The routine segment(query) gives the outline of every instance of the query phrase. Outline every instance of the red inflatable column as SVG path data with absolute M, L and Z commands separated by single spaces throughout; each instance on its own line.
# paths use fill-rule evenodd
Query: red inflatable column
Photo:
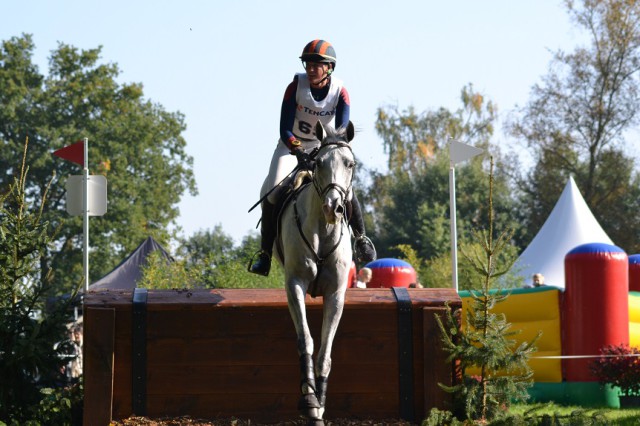
M 356 265 L 354 261 L 352 261 L 348 276 L 348 288 L 353 288 L 355 285 L 357 272 L 356 271 Z
M 593 243 L 579 246 L 570 251 L 565 258 L 565 277 L 566 285 L 563 303 L 563 355 L 598 355 L 601 348 L 606 345 L 629 344 L 628 283 L 628 259 L 626 253 L 618 247 L 600 243 Z M 594 362 L 592 358 L 563 359 L 563 368 L 566 382 L 594 382 L 598 380 L 589 373 L 589 363 Z
M 637 254 L 629 256 L 629 291 L 633 291 L 640 292 L 640 254 Z

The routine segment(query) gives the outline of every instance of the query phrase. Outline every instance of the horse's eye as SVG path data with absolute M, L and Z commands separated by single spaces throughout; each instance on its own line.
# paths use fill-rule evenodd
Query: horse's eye
M 355 161 L 353 161 L 349 163 L 348 166 L 350 168 L 355 168 L 357 164 Z

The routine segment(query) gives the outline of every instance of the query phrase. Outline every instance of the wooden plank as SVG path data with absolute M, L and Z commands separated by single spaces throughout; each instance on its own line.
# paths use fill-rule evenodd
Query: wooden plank
M 84 362 L 83 366 L 84 384 L 84 393 L 83 424 L 87 426 L 108 424 L 112 420 L 113 382 L 114 375 L 113 362 L 115 326 L 115 308 L 86 308 L 83 315 L 84 319 L 84 337 L 83 354 Z
M 452 362 L 447 362 L 448 354 L 443 348 L 441 343 L 442 335 L 435 316 L 437 315 L 444 324 L 446 324 L 446 307 L 423 307 L 424 337 L 424 365 L 430 365 L 434 368 L 424 368 L 424 417 L 426 417 L 432 408 L 437 408 L 443 410 L 453 410 L 452 401 L 452 395 L 439 387 L 437 383 L 441 383 L 447 386 L 452 386 L 453 382 L 453 366 Z
M 300 420 L 297 405 L 299 397 L 298 393 L 274 394 L 265 394 L 248 392 L 240 396 L 229 399 L 219 394 L 209 395 L 181 396 L 149 395 L 148 399 L 149 407 L 149 415 L 153 417 L 174 416 L 180 416 L 187 412 L 191 417 L 211 419 L 233 417 L 228 413 L 241 413 L 232 416 L 241 419 L 250 419 L 258 424 L 283 422 Z M 354 421 L 369 419 L 390 419 L 389 413 L 393 413 L 397 405 L 396 396 L 388 392 L 357 395 L 344 393 L 337 393 L 329 394 L 325 416 L 327 420 L 342 418 L 348 418 Z
M 179 305 L 189 306 L 193 309 L 239 308 L 252 306 L 258 309 L 287 306 L 287 301 L 284 289 L 194 289 L 190 290 L 181 290 L 149 291 L 148 305 L 157 310 L 175 309 Z M 378 288 L 374 289 L 348 289 L 344 301 L 354 309 L 366 309 L 373 304 L 379 305 L 380 309 L 395 309 L 396 302 L 391 289 L 387 288 Z M 460 300 L 454 289 L 442 289 L 408 289 L 413 303 L 417 305 L 428 306 L 435 306 L 442 305 L 446 301 Z M 85 305 L 93 307 L 124 305 L 131 305 L 132 291 L 89 291 L 85 296 Z M 312 298 L 308 295 L 306 299 L 307 306 L 311 309 L 320 309 L 323 301 L 322 297 Z
M 281 365 L 231 366 L 226 368 L 216 369 L 204 366 L 177 367 L 169 365 L 157 365 L 149 366 L 147 370 L 148 378 L 148 394 L 196 394 L 217 393 L 230 395 L 246 393 L 248 389 L 257 393 L 276 393 L 292 391 L 297 391 L 299 384 L 299 367 L 296 363 L 289 365 Z M 358 368 L 343 366 L 334 368 L 329 380 L 329 387 L 344 392 L 364 393 L 377 392 L 381 389 L 398 389 L 397 368 L 390 368 L 388 364 L 382 363 L 377 365 L 372 364 Z
M 219 368 L 236 365 L 263 365 L 298 364 L 298 359 L 295 335 L 285 337 L 277 338 L 257 336 L 251 339 L 225 338 L 205 338 L 201 339 L 173 337 L 165 339 L 161 338 L 149 339 L 147 343 L 148 347 L 148 365 L 159 364 L 169 364 L 177 366 L 205 365 Z M 387 362 L 397 356 L 397 343 L 393 342 L 392 337 L 383 339 L 372 336 L 346 336 L 339 334 L 335 338 L 332 356 L 335 362 L 351 364 L 378 364 L 383 360 Z M 317 347 L 320 341 L 316 340 Z
M 265 309 L 257 312 L 252 308 L 209 311 L 186 309 L 180 309 L 180 321 L 175 320 L 176 311 L 158 311 L 150 307 L 147 312 L 148 324 L 148 337 L 152 339 L 160 337 L 203 338 L 229 337 L 250 339 L 261 336 L 295 338 L 295 329 L 287 308 L 273 309 Z M 380 309 L 375 305 L 370 305 L 368 310 L 353 311 L 350 306 L 346 307 L 338 330 L 345 334 L 363 334 L 375 335 L 396 333 L 397 319 L 393 311 Z M 308 312 L 309 325 L 313 334 L 319 334 L 322 320 L 320 310 Z

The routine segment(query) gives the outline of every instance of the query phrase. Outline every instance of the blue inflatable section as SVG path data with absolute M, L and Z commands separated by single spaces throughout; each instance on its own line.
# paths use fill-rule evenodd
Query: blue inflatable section
M 572 249 L 567 255 L 580 254 L 590 254 L 613 253 L 626 253 L 621 248 L 614 245 L 603 243 L 589 243 L 580 245 Z
M 398 268 L 402 268 L 404 267 L 414 269 L 408 262 L 398 259 L 392 258 L 382 258 L 368 263 L 366 267 L 373 269 L 374 268 L 391 268 L 393 267 Z

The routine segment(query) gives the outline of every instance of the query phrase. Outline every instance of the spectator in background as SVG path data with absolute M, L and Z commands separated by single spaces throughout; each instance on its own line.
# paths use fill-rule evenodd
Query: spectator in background
M 543 286 L 545 285 L 544 281 L 544 276 L 540 273 L 536 273 L 532 275 L 532 281 L 531 283 L 527 283 L 522 287 L 525 288 L 533 288 Z
M 78 381 L 83 372 L 83 355 L 82 351 L 83 337 L 83 331 L 82 324 L 78 323 L 73 325 L 70 330 L 70 340 L 71 344 L 70 358 L 65 370 L 65 374 L 69 383 L 74 383 Z
M 372 271 L 370 268 L 364 267 L 358 271 L 355 287 L 358 288 L 367 288 L 367 283 L 371 282 L 372 276 Z

